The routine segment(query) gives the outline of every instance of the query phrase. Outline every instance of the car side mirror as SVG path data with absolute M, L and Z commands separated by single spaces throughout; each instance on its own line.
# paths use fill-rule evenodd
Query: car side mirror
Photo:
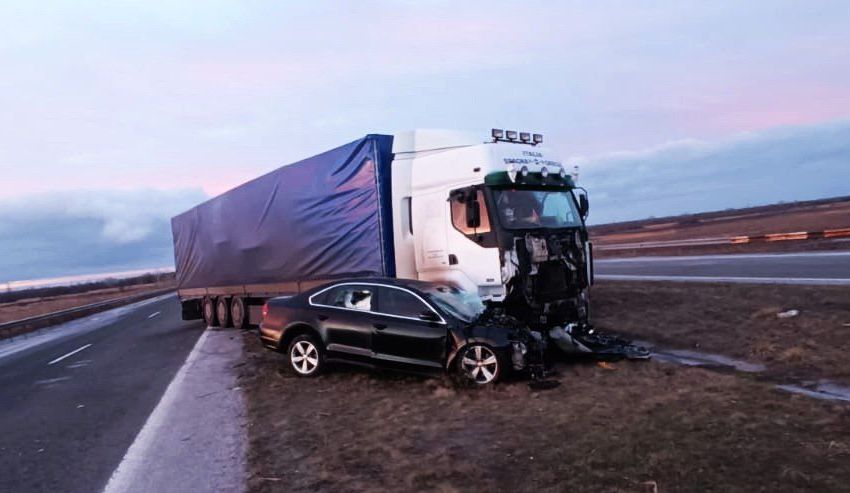
M 440 321 L 438 314 L 431 310 L 426 310 L 421 312 L 419 316 L 420 320 L 431 322 L 436 322 Z
M 587 195 L 581 194 L 579 197 L 579 212 L 582 218 L 586 220 L 589 210 L 589 201 Z
M 469 199 L 465 202 L 466 210 L 466 224 L 468 228 L 475 229 L 480 227 L 481 223 L 480 210 L 479 203 L 477 199 Z

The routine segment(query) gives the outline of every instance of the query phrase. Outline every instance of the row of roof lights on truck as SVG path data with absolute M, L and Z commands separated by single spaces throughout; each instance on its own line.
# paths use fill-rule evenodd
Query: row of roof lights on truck
M 542 134 L 533 134 L 526 132 L 518 132 L 513 130 L 493 129 L 490 132 L 494 142 L 502 141 L 528 143 L 532 145 L 542 144 L 543 138 Z
M 529 169 L 526 165 L 518 169 L 515 166 L 511 165 L 508 170 L 508 175 L 511 181 L 516 182 L 518 178 L 523 179 L 528 177 L 529 173 Z M 544 180 L 551 175 L 556 179 L 564 180 L 567 176 L 566 170 L 562 167 L 558 167 L 556 171 L 550 172 L 548 168 L 544 166 L 540 170 L 540 175 Z

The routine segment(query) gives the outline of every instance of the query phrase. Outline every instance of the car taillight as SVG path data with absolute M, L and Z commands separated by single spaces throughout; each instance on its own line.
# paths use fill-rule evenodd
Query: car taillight
M 268 309 L 269 311 L 268 304 L 269 303 L 265 303 L 262 308 L 262 317 L 265 318 L 268 314 Z

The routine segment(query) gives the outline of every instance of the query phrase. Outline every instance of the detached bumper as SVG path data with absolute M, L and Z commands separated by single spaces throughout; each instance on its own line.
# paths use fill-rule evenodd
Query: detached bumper
M 541 333 L 534 331 L 523 331 L 520 337 L 511 342 L 511 360 L 512 366 L 515 371 L 527 371 L 531 372 L 532 376 L 542 375 L 545 370 L 545 357 L 547 345 L 546 339 Z
M 590 354 L 602 357 L 636 359 L 649 359 L 652 355 L 646 348 L 634 344 L 630 341 L 612 335 L 601 333 L 589 325 L 568 324 L 564 327 L 555 327 L 549 330 L 548 335 L 551 341 L 566 354 L 575 354 L 579 353 Z

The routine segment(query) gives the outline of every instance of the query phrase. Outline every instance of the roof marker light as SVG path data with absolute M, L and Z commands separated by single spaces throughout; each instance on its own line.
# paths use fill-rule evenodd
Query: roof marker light
M 543 135 L 541 134 L 533 134 L 532 138 L 534 144 L 541 144 L 543 141 Z
M 531 134 L 530 134 L 526 132 L 521 132 L 519 135 L 519 139 L 523 142 L 529 142 L 531 139 Z
M 567 174 L 564 168 L 562 167 L 558 173 L 561 179 L 565 179 L 567 175 Z
M 542 167 L 540 172 L 542 177 L 542 178 L 546 179 L 549 173 L 548 169 L 544 166 L 545 167 Z
M 529 171 L 527 166 L 522 166 L 521 170 L 520 168 L 520 173 L 522 177 L 524 177 L 528 176 Z
M 510 141 L 516 140 L 517 138 L 517 131 L 513 130 L 507 130 L 506 133 L 506 139 Z

